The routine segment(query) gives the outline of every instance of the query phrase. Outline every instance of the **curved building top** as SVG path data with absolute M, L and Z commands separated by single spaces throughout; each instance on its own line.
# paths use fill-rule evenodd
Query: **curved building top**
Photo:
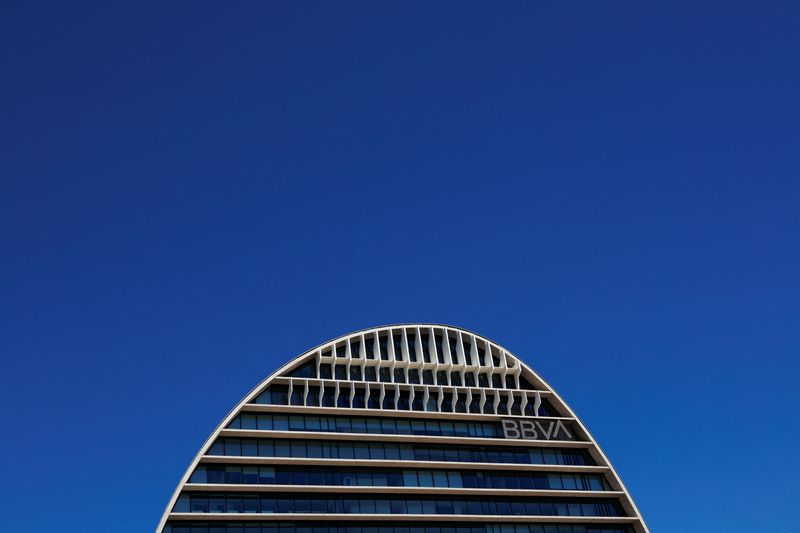
M 180 481 L 157 527 L 157 532 L 183 533 L 292 531 L 361 533 L 380 532 L 507 531 L 537 533 L 644 533 L 649 531 L 619 476 L 588 430 L 561 398 L 533 369 L 500 345 L 465 329 L 436 324 L 403 324 L 361 330 L 324 343 L 290 361 L 256 386 L 228 415 L 205 442 Z

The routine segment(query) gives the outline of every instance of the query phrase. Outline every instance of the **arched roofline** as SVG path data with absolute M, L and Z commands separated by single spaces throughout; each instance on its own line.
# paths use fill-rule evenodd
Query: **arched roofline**
M 353 337 L 371 333 L 403 328 L 437 328 L 469 334 L 487 343 L 501 352 L 509 356 L 519 364 L 521 369 L 539 385 L 551 393 L 559 406 L 563 408 L 582 430 L 610 470 L 611 474 L 624 494 L 624 498 L 630 506 L 629 510 L 640 521 L 645 533 L 650 532 L 627 488 L 597 441 L 581 420 L 549 383 L 519 357 L 496 342 L 487 337 L 466 328 L 438 323 L 399 323 L 360 329 L 328 340 L 296 356 L 270 374 L 249 391 L 222 420 L 215 428 L 201 447 L 174 490 L 156 529 L 156 533 L 161 533 L 182 490 L 202 458 L 224 428 L 231 422 L 244 406 L 265 390 L 274 379 L 298 367 L 322 349 Z

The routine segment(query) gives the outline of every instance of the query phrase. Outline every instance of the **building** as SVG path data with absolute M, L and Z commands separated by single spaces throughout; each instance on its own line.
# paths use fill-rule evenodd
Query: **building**
M 356 332 L 321 345 L 292 360 L 262 382 L 233 409 L 204 444 L 179 483 L 158 526 L 157 533 L 257 533 L 276 532 L 374 533 L 511 532 L 540 533 L 643 533 L 649 531 L 623 483 L 586 428 L 554 390 L 527 365 L 500 346 L 472 332 L 450 326 L 417 324 L 382 327 Z

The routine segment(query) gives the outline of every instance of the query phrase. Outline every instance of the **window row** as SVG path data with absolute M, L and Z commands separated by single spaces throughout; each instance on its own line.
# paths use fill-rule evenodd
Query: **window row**
M 223 494 L 191 493 L 180 496 L 173 509 L 177 513 L 250 513 L 355 514 L 494 515 L 565 516 L 621 516 L 620 506 L 616 501 L 604 499 L 562 498 L 483 498 L 473 497 L 451 498 L 440 496 L 411 496 L 329 495 L 246 494 L 227 493 Z
M 363 353 L 362 357 L 362 344 L 360 340 L 350 339 L 329 350 L 323 351 L 321 355 L 325 358 L 346 358 L 348 354 L 347 345 L 350 345 L 350 357 L 354 359 L 403 361 L 403 346 L 401 333 L 397 332 L 390 334 L 380 334 L 376 343 L 374 334 L 364 336 Z M 432 347 L 430 333 L 421 333 L 418 346 L 416 333 L 406 330 L 408 357 L 411 362 L 422 362 L 429 363 L 438 362 L 442 364 L 446 364 L 445 349 L 445 337 L 441 335 L 434 335 Z M 463 341 L 463 358 L 459 356 L 458 343 L 456 338 L 448 336 L 446 348 L 449 349 L 450 359 L 454 364 L 489 366 L 498 367 L 502 365 L 498 356 L 494 354 L 487 358 L 485 349 L 477 344 L 474 348 L 470 342 Z M 390 343 L 393 350 L 393 358 L 390 353 Z M 302 372 L 300 367 L 293 372 Z
M 329 459 L 428 461 L 492 463 L 544 464 L 549 465 L 596 465 L 588 451 L 584 449 L 539 448 L 438 445 L 395 443 L 273 439 L 243 439 L 227 437 L 221 437 L 209 448 L 208 455 L 229 456 L 318 458 Z
M 471 471 L 408 469 L 304 467 L 251 465 L 214 465 L 198 465 L 190 479 L 190 483 L 233 484 L 361 486 L 398 487 L 477 488 L 527 490 L 566 490 L 603 491 L 609 488 L 602 475 L 592 474 L 516 472 L 512 471 Z
M 178 523 L 167 523 L 163 533 L 631 533 L 633 529 L 625 525 L 583 525 L 561 524 L 488 524 L 479 526 L 458 524 L 418 525 L 402 525 L 392 524 L 382 525 L 310 523 L 305 522 L 265 523 Z
M 402 419 L 366 417 L 291 415 L 243 413 L 236 416 L 229 425 L 229 429 L 251 429 L 281 431 L 294 431 L 381 434 L 445 436 L 483 438 L 504 438 L 503 430 L 499 422 L 478 422 Z M 577 440 L 571 434 L 562 431 L 552 434 L 552 440 Z M 570 423 L 563 423 L 568 428 Z
M 484 395 L 473 391 L 463 390 L 435 390 L 420 388 L 405 389 L 387 388 L 383 390 L 348 381 L 340 382 L 330 382 L 321 384 L 300 384 L 290 387 L 283 385 L 272 385 L 256 397 L 255 403 L 271 405 L 289 405 L 323 407 L 356 408 L 415 411 L 537 416 L 559 416 L 546 399 L 541 399 L 538 408 L 535 398 L 524 396 L 525 392 L 514 394 L 510 392 L 490 389 L 484 391 Z
M 315 379 L 328 379 L 409 384 L 420 384 L 450 386 L 460 386 L 504 389 L 519 389 L 534 390 L 533 386 L 520 376 L 518 384 L 516 375 L 508 374 L 503 378 L 504 370 L 482 372 L 462 369 L 449 371 L 429 369 L 409 368 L 393 368 L 387 366 L 352 363 L 321 363 L 317 365 L 313 359 L 287 374 L 288 377 Z

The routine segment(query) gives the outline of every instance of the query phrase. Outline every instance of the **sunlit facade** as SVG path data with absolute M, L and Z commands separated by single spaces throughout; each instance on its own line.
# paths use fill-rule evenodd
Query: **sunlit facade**
M 157 528 L 157 533 L 270 533 L 300 531 L 310 533 L 434 533 L 453 532 L 594 533 L 644 533 L 649 531 L 619 477 L 588 431 L 552 388 L 521 360 L 488 339 L 462 329 L 442 325 L 414 324 L 369 329 L 338 338 L 295 358 L 257 386 L 228 415 L 203 446 L 176 489 Z

